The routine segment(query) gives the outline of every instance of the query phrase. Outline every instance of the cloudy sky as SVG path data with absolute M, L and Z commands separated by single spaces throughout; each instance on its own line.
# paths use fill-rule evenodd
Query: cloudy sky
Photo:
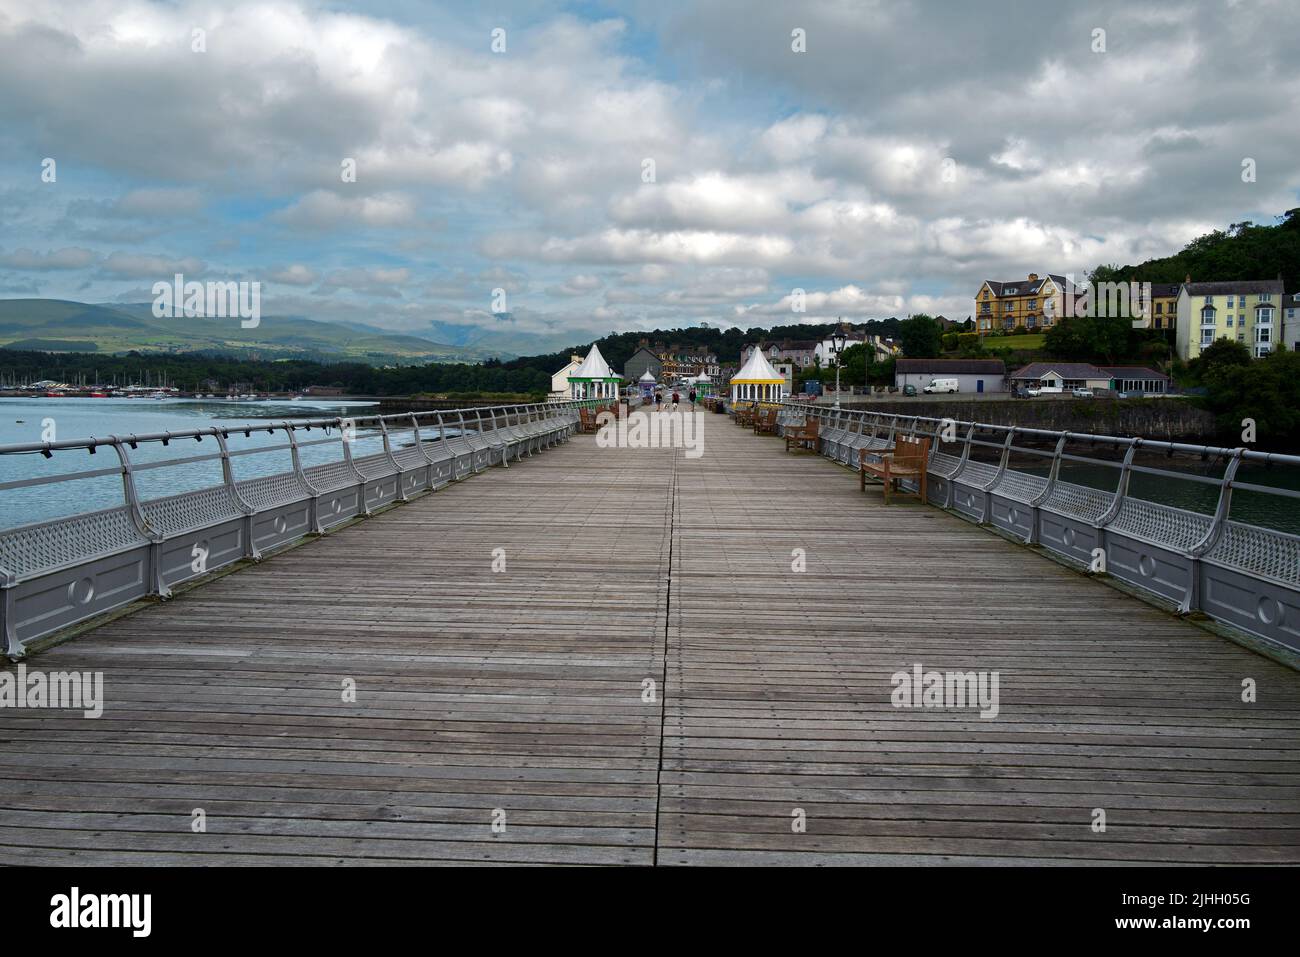
M 504 332 L 586 334 L 681 325 L 754 325 L 937 312 L 965 318 L 979 282 L 1168 255 L 1197 234 L 1244 218 L 1264 223 L 1300 201 L 1300 4 L 1285 0 L 1090 3 L 828 0 L 800 4 L 730 0 L 468 4 L 409 0 L 227 3 L 0 0 L 0 298 L 37 296 L 97 302 L 150 300 L 152 283 L 182 271 L 187 278 L 261 281 L 264 313 L 356 320 L 451 341 Z M 793 288 L 807 289 L 807 312 L 791 314 Z M 506 314 L 494 314 L 493 290 L 504 289 Z M 55 160 L 55 182 L 42 181 L 44 159 Z M 1254 160 L 1254 182 L 1243 182 L 1244 160 Z M 355 161 L 355 182 L 344 182 L 345 161 Z

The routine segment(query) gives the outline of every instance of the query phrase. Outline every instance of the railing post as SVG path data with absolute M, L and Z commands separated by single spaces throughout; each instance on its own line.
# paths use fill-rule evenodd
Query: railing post
M 1051 495 L 1059 478 L 1059 473 L 1063 457 L 1063 452 L 1070 433 L 1064 431 L 1059 437 L 1054 450 L 1046 484 L 1040 493 L 1028 502 L 1031 512 L 1031 530 L 1025 542 L 1029 545 L 1039 545 L 1041 530 L 1041 507 Z
M 1142 440 L 1134 437 L 1130 442 L 1121 465 L 1120 474 L 1112 501 L 1108 509 L 1092 524 L 1097 533 L 1097 547 L 1101 548 L 1104 562 L 1109 555 L 1108 541 L 1106 526 L 1115 520 L 1121 509 L 1128 490 L 1131 475 L 1132 463 L 1138 447 Z M 1093 573 L 1090 564 L 1089 573 Z
M 426 464 L 426 477 L 425 490 L 433 490 L 433 460 L 424 445 L 420 430 L 418 415 L 412 411 L 411 416 L 413 436 L 416 447 Z
M 970 460 L 971 450 L 977 423 L 971 422 L 968 426 L 959 462 L 953 472 L 946 480 L 944 500 L 941 507 L 946 508 L 952 508 L 955 498 L 955 489 L 956 481 Z
M 319 519 L 319 499 L 321 492 L 310 481 L 303 470 L 300 453 L 295 434 L 296 428 L 289 423 L 285 423 L 286 432 L 290 447 L 293 472 L 300 485 L 309 493 L 308 508 L 308 522 L 313 531 L 317 534 L 324 534 L 324 530 Z
M 441 412 L 435 412 L 437 421 L 440 441 L 444 450 L 451 452 L 451 472 L 449 482 L 459 481 L 457 474 L 459 462 L 459 456 L 454 449 L 450 447 L 446 434 L 446 426 Z
M 215 436 L 219 449 L 224 484 L 230 499 L 243 516 L 242 531 L 244 539 L 243 548 L 244 557 L 256 561 L 261 561 L 261 552 L 255 545 L 253 539 L 253 520 L 256 510 L 241 494 L 233 469 L 225 432 L 217 432 Z
M 458 429 L 459 433 L 458 437 L 463 441 L 464 445 L 468 450 L 469 470 L 471 473 L 477 471 L 474 466 L 474 447 L 469 438 L 463 410 L 456 410 L 458 418 Z M 456 460 L 457 467 L 459 464 L 459 456 Z
M 124 499 L 133 523 L 142 536 L 148 540 L 148 567 L 147 574 L 150 592 L 164 599 L 171 597 L 171 592 L 164 579 L 161 551 L 164 536 L 153 528 L 145 516 L 134 480 L 132 464 L 122 440 L 113 434 L 108 440 L 117 455 L 121 466 Z
M 1201 610 L 1202 597 L 1200 583 L 1202 558 L 1218 543 L 1230 514 L 1233 481 L 1242 461 L 1244 448 L 1236 448 L 1220 482 L 1220 493 L 1214 516 L 1204 536 L 1187 551 L 1191 564 L 1188 587 L 1179 607 L 1179 612 L 1185 614 L 1195 610 Z
M 999 465 L 992 479 L 983 485 L 980 490 L 983 494 L 983 503 L 979 524 L 989 524 L 992 519 L 992 495 L 991 491 L 1000 481 L 1006 472 L 1009 459 L 1009 455 L 1014 436 L 1014 429 L 1009 428 L 1000 454 Z
M 401 466 L 396 459 L 391 446 L 390 436 L 385 419 L 381 414 L 378 418 L 383 446 L 384 454 L 392 468 L 397 479 L 397 500 L 403 502 L 409 501 L 409 497 L 407 496 L 403 479 Z
M 502 442 L 496 418 L 495 407 L 490 407 L 488 409 L 494 440 L 501 444 L 501 464 L 503 468 L 508 468 L 508 443 Z
M 366 478 L 354 461 L 351 449 L 351 443 L 356 434 L 356 424 L 354 419 L 338 419 L 343 452 L 344 461 L 356 480 L 359 499 L 358 504 L 360 513 L 368 518 L 372 513 L 366 495 Z M 348 433 L 352 435 L 351 440 Z

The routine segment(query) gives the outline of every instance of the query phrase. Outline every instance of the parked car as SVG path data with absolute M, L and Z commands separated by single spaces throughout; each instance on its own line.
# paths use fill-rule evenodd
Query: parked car
M 1023 386 L 1016 386 L 1012 392 L 1012 398 L 1017 399 L 1027 399 L 1031 397 L 1031 391 Z
M 1094 392 L 1090 389 L 1081 387 L 1077 387 L 1072 390 L 1072 395 L 1077 398 L 1090 398 L 1094 397 Z
M 908 384 L 903 387 L 902 391 L 904 396 L 917 396 L 917 391 L 914 385 Z
M 1042 387 L 1029 387 L 1025 389 L 1027 397 L 1036 397 L 1042 394 Z
M 930 394 L 945 393 L 954 394 L 959 391 L 959 380 L 955 378 L 941 378 L 932 380 L 929 384 L 924 387 L 924 392 Z

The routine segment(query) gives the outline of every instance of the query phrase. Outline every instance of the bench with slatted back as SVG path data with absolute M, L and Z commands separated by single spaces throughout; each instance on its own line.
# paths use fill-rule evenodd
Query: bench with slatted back
M 735 410 L 734 417 L 735 424 L 742 427 L 748 427 L 752 425 L 753 421 L 754 411 L 754 407 L 740 407 Z
M 784 433 L 786 444 L 786 452 L 790 451 L 792 446 L 797 450 L 807 445 L 812 451 L 817 452 L 819 433 L 818 429 L 819 419 L 809 417 L 803 425 L 792 425 L 787 427 Z
M 860 477 L 860 489 L 865 492 L 868 472 L 883 480 L 884 500 L 888 504 L 892 485 L 902 478 L 917 478 L 919 491 L 915 493 L 898 492 L 901 494 L 914 495 L 925 503 L 928 456 L 930 439 L 899 434 L 895 440 L 895 446 L 892 452 L 881 453 L 862 448 L 859 453 Z M 880 462 L 868 461 L 868 455 L 880 455 Z
M 580 425 L 579 431 L 582 433 L 595 433 L 597 430 L 597 410 L 586 408 L 579 409 Z
M 754 418 L 753 427 L 754 434 L 776 434 L 776 422 L 777 410 L 774 406 L 758 412 Z

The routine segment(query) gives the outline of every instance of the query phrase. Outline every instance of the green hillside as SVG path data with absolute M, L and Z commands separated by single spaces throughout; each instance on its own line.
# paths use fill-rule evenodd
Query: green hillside
M 156 318 L 149 303 L 112 305 L 37 299 L 0 299 L 0 348 L 37 348 L 34 343 L 48 343 L 50 351 L 221 353 L 261 358 L 307 358 L 325 361 L 353 360 L 376 364 L 420 362 L 473 362 L 501 354 L 492 350 L 439 343 L 417 336 L 389 333 L 360 324 L 342 325 L 297 317 L 264 315 L 256 328 L 243 329 L 236 318 Z
M 1226 230 L 1216 230 L 1193 240 L 1180 252 L 1172 256 L 1146 261 L 1137 265 L 1100 265 L 1090 276 L 1094 282 L 1142 281 L 1157 283 L 1181 283 L 1190 275 L 1193 281 L 1233 281 L 1274 279 L 1281 275 L 1287 292 L 1300 290 L 1300 207 L 1280 215 L 1278 224 L 1271 226 L 1243 222 L 1230 225 Z

